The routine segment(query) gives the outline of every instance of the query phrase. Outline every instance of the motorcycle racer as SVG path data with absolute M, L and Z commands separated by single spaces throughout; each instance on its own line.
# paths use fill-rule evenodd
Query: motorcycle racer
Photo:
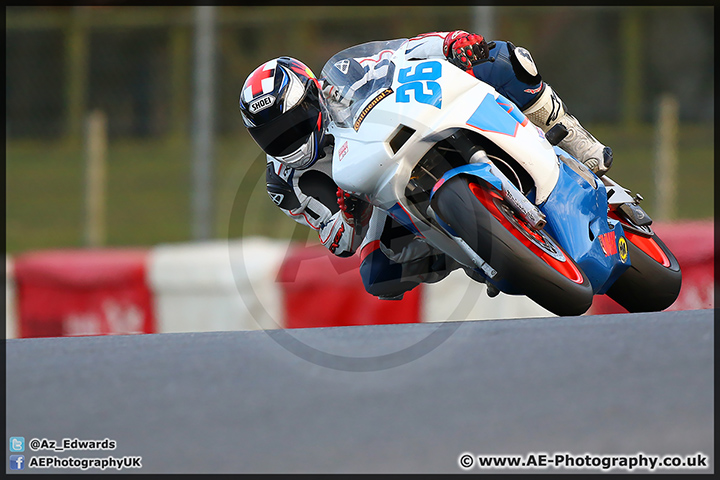
M 287 216 L 317 231 L 321 243 L 335 255 L 349 256 L 360 250 L 361 263 L 360 272 L 367 292 L 384 299 L 398 299 L 418 284 L 437 282 L 462 265 L 424 242 L 384 212 L 339 189 L 332 179 L 333 138 L 325 132 L 332 118 L 333 104 L 340 104 L 350 95 L 327 86 L 302 62 L 290 57 L 278 57 L 260 66 L 247 77 L 240 94 L 240 111 L 247 130 L 267 156 L 266 182 L 269 197 Z M 489 84 L 519 107 L 531 122 L 546 132 L 560 122 L 569 133 L 559 146 L 585 164 L 600 177 L 612 166 L 612 151 L 594 138 L 568 111 L 564 103 L 547 83 L 543 81 L 529 52 L 506 41 L 488 42 L 480 35 L 458 30 L 453 32 L 433 32 L 420 35 L 401 43 L 407 57 L 421 59 L 445 59 L 464 71 Z M 353 90 L 360 89 L 371 79 L 386 75 L 392 50 L 385 50 L 372 57 L 357 59 L 335 66 L 344 73 L 358 79 L 352 85 Z M 466 273 L 476 280 L 483 281 L 472 269 L 465 268 Z M 488 292 L 492 297 L 498 292 L 488 283 Z

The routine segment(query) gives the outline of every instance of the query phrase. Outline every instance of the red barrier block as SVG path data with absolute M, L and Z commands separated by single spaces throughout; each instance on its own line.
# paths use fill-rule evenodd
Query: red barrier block
M 146 333 L 155 333 L 155 321 L 153 313 L 151 293 L 146 282 L 147 251 L 143 249 L 95 249 L 91 250 L 57 250 L 27 253 L 15 258 L 15 277 L 17 288 L 18 333 L 20 337 L 37 337 Z
M 420 302 L 422 285 L 405 294 L 402 300 L 380 300 L 365 291 L 359 271 L 360 261 L 357 255 L 343 259 L 332 254 L 322 245 L 308 247 L 296 246 L 290 249 L 279 270 L 277 279 L 283 296 L 283 310 L 286 328 L 295 328 L 407 323 L 416 323 L 420 321 Z
M 676 256 L 682 272 L 682 285 L 678 299 L 666 310 L 683 310 L 706 309 L 714 308 L 714 221 L 684 221 L 671 223 L 653 223 L 653 228 L 660 238 Z M 625 313 L 628 311 L 606 296 L 596 296 L 590 314 Z

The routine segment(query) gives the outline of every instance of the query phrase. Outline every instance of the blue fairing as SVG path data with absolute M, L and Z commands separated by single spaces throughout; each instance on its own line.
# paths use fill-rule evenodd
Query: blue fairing
M 629 257 L 621 244 L 625 242 L 623 229 L 619 222 L 607 217 L 608 206 L 606 189 L 600 181 L 595 189 L 561 160 L 559 180 L 547 200 L 538 206 L 548 219 L 545 229 L 566 251 L 586 274 L 592 285 L 595 294 L 604 294 L 611 285 L 630 265 Z

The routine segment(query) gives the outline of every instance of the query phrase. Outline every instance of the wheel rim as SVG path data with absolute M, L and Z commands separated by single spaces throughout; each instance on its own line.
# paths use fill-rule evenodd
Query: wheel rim
M 515 228 L 521 233 L 531 242 L 545 253 L 555 259 L 561 262 L 565 261 L 566 257 L 556 244 L 551 240 L 545 232 L 534 230 L 529 226 L 527 222 L 518 218 L 510 207 L 499 199 L 495 199 L 494 202 L 496 207 Z
M 475 196 L 501 224 L 517 238 L 520 242 L 557 272 L 575 283 L 580 284 L 584 282 L 583 276 L 578 268 L 566 255 L 559 245 L 543 231 L 533 230 L 524 219 L 517 217 L 514 212 L 504 201 L 500 194 L 493 190 L 486 190 L 472 182 L 468 185 Z

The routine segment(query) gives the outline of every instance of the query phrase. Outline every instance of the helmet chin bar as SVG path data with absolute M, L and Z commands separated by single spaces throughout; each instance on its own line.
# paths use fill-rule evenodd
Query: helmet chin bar
M 309 167 L 315 160 L 317 156 L 316 147 L 316 132 L 313 132 L 308 138 L 308 140 L 295 151 L 287 155 L 274 157 L 283 164 L 291 168 L 302 169 Z

